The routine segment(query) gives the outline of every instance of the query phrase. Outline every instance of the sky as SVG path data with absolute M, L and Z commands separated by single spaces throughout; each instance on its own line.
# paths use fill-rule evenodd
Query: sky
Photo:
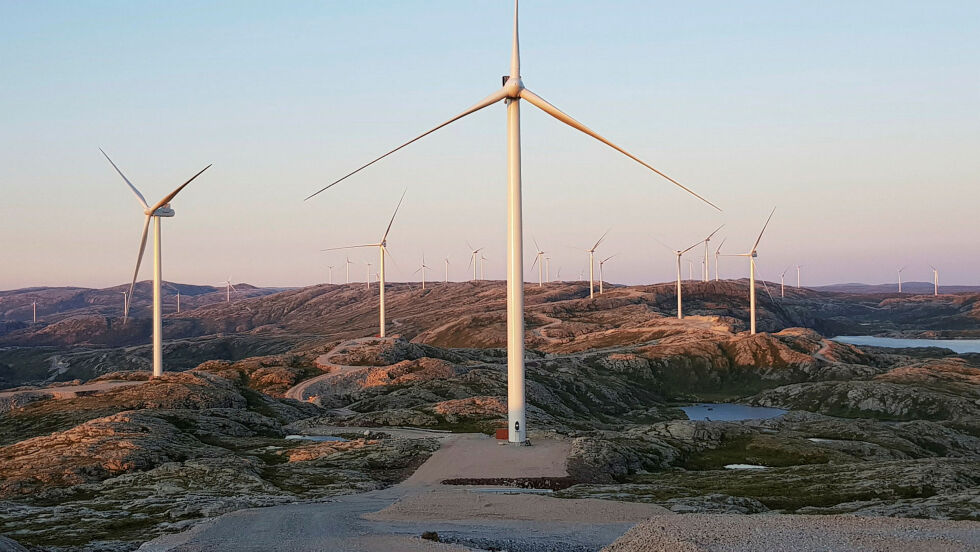
M 144 218 L 141 207 L 99 152 L 101 146 L 153 203 L 209 163 L 214 165 L 173 200 L 176 217 L 163 220 L 163 274 L 168 281 L 217 285 L 226 279 L 266 286 L 303 286 L 342 278 L 346 253 L 322 249 L 379 241 L 402 191 L 408 191 L 389 238 L 388 280 L 414 280 L 424 253 L 432 279 L 442 279 L 446 255 L 455 281 L 469 278 L 467 242 L 486 248 L 487 278 L 504 278 L 506 237 L 506 121 L 504 104 L 489 107 L 418 142 L 308 201 L 303 198 L 378 155 L 453 116 L 494 91 L 509 68 L 512 7 L 507 0 L 264 2 L 0 2 L 0 290 L 39 285 L 113 286 L 130 280 Z M 902 265 L 904 281 L 931 281 L 930 264 L 938 267 L 944 284 L 980 284 L 980 31 L 980 2 L 706 2 L 526 0 L 521 5 L 522 78 L 527 88 L 723 208 L 721 214 L 613 150 L 522 103 L 525 280 L 537 280 L 532 237 L 550 254 L 552 275 L 574 280 L 588 268 L 587 248 L 609 229 L 598 256 L 616 255 L 605 266 L 606 281 L 631 284 L 666 281 L 674 277 L 673 255 L 657 242 L 684 249 L 724 223 L 711 248 L 725 239 L 723 254 L 748 251 L 772 207 L 777 209 L 759 247 L 759 273 L 774 282 L 787 267 L 802 264 L 803 283 L 891 282 Z M 375 249 L 350 250 L 352 279 L 363 281 L 367 262 L 378 263 Z M 747 260 L 722 257 L 722 278 L 747 277 Z M 153 276 L 149 252 L 139 278 Z

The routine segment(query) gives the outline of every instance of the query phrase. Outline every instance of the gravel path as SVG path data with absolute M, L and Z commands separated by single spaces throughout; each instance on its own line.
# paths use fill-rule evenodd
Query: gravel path
M 40 388 L 0 392 L 0 399 L 6 399 L 22 393 L 40 393 L 47 394 L 56 399 L 61 399 L 74 398 L 80 393 L 96 393 L 110 390 L 115 388 L 143 384 L 147 380 L 131 381 L 116 381 L 110 380 L 78 385 L 63 385 L 46 387 Z
M 320 368 L 324 370 L 328 370 L 328 373 L 309 379 L 299 383 L 286 391 L 285 396 L 287 398 L 303 401 L 308 399 L 307 391 L 310 386 L 317 384 L 334 376 L 339 373 L 345 373 L 356 370 L 362 370 L 368 368 L 364 366 L 347 366 L 334 363 L 330 360 L 337 352 L 340 348 L 349 348 L 357 345 L 374 341 L 378 341 L 379 338 L 367 337 L 369 338 L 359 338 L 342 342 L 337 345 L 326 353 L 317 357 L 314 362 Z
M 656 518 L 637 525 L 603 552 L 768 552 L 773 550 L 800 552 L 900 551 L 905 552 L 960 552 L 980 550 L 980 523 L 968 521 L 946 521 L 894 518 L 839 516 L 767 515 L 744 516 L 731 515 L 688 514 Z

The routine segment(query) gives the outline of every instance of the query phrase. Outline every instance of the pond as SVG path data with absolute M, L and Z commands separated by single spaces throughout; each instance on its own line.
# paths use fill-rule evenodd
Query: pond
M 862 345 L 893 348 L 941 347 L 950 349 L 957 353 L 980 353 L 980 339 L 912 339 L 869 336 L 837 336 L 831 340 L 854 345 Z
M 786 413 L 783 409 L 724 403 L 700 403 L 693 405 L 681 407 L 690 420 L 719 421 L 733 421 L 774 418 Z
M 348 440 L 343 438 L 334 436 L 324 436 L 302 435 L 287 435 L 284 439 L 293 440 L 307 440 L 319 442 L 345 442 Z

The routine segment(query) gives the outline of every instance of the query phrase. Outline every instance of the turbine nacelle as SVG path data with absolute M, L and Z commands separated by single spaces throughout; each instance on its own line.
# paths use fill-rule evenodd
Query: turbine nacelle
M 519 99 L 521 92 L 525 87 L 519 76 L 518 77 L 504 76 L 503 79 L 503 92 L 508 99 Z
M 148 209 L 143 212 L 148 216 L 165 217 L 171 217 L 175 216 L 175 211 L 171 207 L 169 202 L 154 211 Z

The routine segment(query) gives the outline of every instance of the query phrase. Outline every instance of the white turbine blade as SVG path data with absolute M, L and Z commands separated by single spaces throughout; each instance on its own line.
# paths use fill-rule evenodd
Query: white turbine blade
M 540 247 L 536 241 L 536 240 L 532 235 L 532 242 L 533 242 L 535 246 L 536 252 L 541 252 L 541 248 Z
M 560 110 L 529 90 L 525 88 L 520 91 L 520 97 L 562 122 L 592 137 L 609 146 L 644 166 L 717 210 L 722 211 L 719 207 L 709 201 L 652 166 L 611 142 Z
M 652 236 L 655 241 L 660 245 L 669 251 L 676 254 L 676 250 L 675 250 L 660 240 L 655 236 Z
M 727 239 L 727 237 L 723 239 L 716 250 L 716 254 L 720 254 L 722 247 Z
M 533 269 L 536 265 L 540 256 L 541 255 L 535 255 L 534 261 L 531 266 L 530 269 Z
M 200 171 L 161 200 L 148 210 L 150 213 L 154 212 L 158 209 L 167 204 L 185 187 L 211 166 L 213 165 L 210 164 Z
M 756 267 L 756 271 L 758 272 L 760 276 L 759 280 L 763 284 L 764 288 L 769 296 L 772 303 L 775 303 L 774 299 L 770 291 L 764 278 L 761 274 L 761 269 L 759 268 L 759 264 L 757 260 L 755 262 Z
M 767 227 L 769 222 L 775 211 L 775 206 L 769 216 L 764 226 L 752 248 L 750 251 L 755 251 Z
M 408 141 L 367 163 L 329 184 L 306 198 L 307 200 L 315 196 L 386 157 L 396 152 L 430 134 L 462 118 L 499 101 L 507 97 L 505 90 L 501 88 L 475 105 L 456 116 L 446 121 L 418 136 Z
M 702 244 L 703 243 L 702 241 L 698 241 L 698 242 L 689 247 L 688 248 L 681 251 L 681 254 L 685 253 L 698 246 Z
M 388 235 L 392 226 L 393 222 L 407 191 L 407 187 L 401 197 L 391 218 L 389 224 L 383 237 L 381 243 L 385 242 Z
M 471 244 L 467 241 L 465 241 L 466 244 L 468 248 L 468 250 L 473 251 L 474 249 Z
M 610 255 L 610 256 L 600 261 L 600 263 L 604 263 L 612 258 L 616 256 L 616 254 L 612 255 Z
M 510 76 L 514 78 L 519 78 L 520 74 L 519 45 L 518 22 L 518 0 L 515 0 L 514 5 L 514 24 L 513 33 L 512 54 L 510 70 Z
M 467 266 L 467 270 L 472 267 L 474 261 L 475 255 L 471 255 L 470 260 Z
M 710 234 L 705 238 L 705 241 L 709 241 L 711 237 L 712 237 L 726 225 L 722 224 Z
M 236 287 L 234 285 L 229 282 L 228 286 L 229 285 L 231 289 L 237 293 L 238 291 Z
M 129 293 L 130 302 L 131 302 L 135 285 L 142 259 L 145 250 L 148 234 L 148 230 L 151 219 L 151 215 L 146 216 L 141 238 L 138 256 Z
M 105 152 L 100 147 L 100 150 L 106 158 L 131 189 L 144 209 L 148 209 L 148 205 L 144 197 L 139 191 L 128 179 Z
M 326 251 L 341 250 L 357 248 L 370 247 L 378 247 L 380 244 L 364 244 L 362 245 L 358 245 L 339 247 L 329 248 L 325 249 L 321 249 L 321 251 Z M 350 263 L 349 258 L 348 259 L 348 263 Z
M 594 251 L 605 238 L 607 234 L 611 231 L 611 227 L 601 236 L 599 240 L 595 243 L 590 251 Z

